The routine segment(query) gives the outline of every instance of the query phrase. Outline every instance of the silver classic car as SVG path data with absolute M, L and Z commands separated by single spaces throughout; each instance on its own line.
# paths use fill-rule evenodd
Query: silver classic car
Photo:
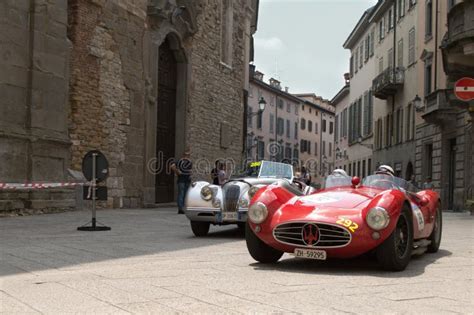
M 273 183 L 279 180 L 283 180 L 296 189 L 303 189 L 303 184 L 299 183 L 293 184 L 294 177 L 292 165 L 270 161 L 250 162 L 245 173 L 239 176 L 232 178 L 222 186 L 214 185 L 204 181 L 193 182 L 186 196 L 186 204 L 185 213 L 190 222 L 193 233 L 198 237 L 207 235 L 209 230 L 210 224 L 217 225 L 237 224 L 241 229 L 245 228 L 245 223 L 247 219 L 248 206 L 251 199 L 260 188 Z

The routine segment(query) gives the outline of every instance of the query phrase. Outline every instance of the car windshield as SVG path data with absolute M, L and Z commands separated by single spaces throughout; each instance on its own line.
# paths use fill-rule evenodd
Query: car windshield
M 381 189 L 397 189 L 402 190 L 413 193 L 416 193 L 420 190 L 412 184 L 401 178 L 383 174 L 378 174 L 376 175 L 371 175 L 366 177 L 362 182 L 363 186 L 373 187 Z
M 329 175 L 326 179 L 325 184 L 325 188 L 329 188 L 343 186 L 347 186 L 352 184 L 352 178 L 348 176 L 340 175 Z
M 263 161 L 261 162 L 260 171 L 258 177 L 262 178 L 285 178 L 291 180 L 292 180 L 293 176 L 293 169 L 292 165 L 288 164 L 268 161 Z
M 258 177 L 262 163 L 263 162 L 260 161 L 256 162 L 252 162 L 248 164 L 246 169 L 244 173 L 239 176 L 242 177 Z

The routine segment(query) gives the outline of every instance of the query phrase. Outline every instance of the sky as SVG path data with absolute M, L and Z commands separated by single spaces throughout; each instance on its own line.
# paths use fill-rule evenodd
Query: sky
M 314 93 L 326 99 L 332 99 L 344 84 L 343 73 L 348 72 L 349 66 L 350 51 L 341 47 L 359 20 L 364 11 L 376 3 L 376 0 L 260 0 L 260 4 L 257 31 L 255 35 L 255 57 L 254 63 L 257 69 L 265 74 L 264 78 L 266 82 L 271 77 L 278 79 L 283 87 L 289 87 L 291 93 Z

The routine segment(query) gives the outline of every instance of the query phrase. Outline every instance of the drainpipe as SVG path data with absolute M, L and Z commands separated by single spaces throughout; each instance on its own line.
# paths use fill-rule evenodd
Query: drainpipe
M 398 18 L 397 15 L 397 0 L 395 0 L 394 3 L 394 22 L 393 47 L 393 76 L 394 84 L 396 81 L 396 68 L 397 52 L 396 37 L 397 31 L 396 33 L 397 27 Z M 393 146 L 394 136 L 394 126 L 393 121 L 394 123 L 395 102 L 395 98 L 396 94 L 395 93 L 392 97 L 392 109 L 391 120 L 392 128 L 390 128 L 391 132 L 390 137 L 390 142 L 391 146 Z
M 438 64 L 437 59 L 438 61 L 438 14 L 439 6 L 438 8 L 439 2 L 438 0 L 435 0 L 436 4 L 435 5 L 435 41 L 434 60 L 435 65 L 434 70 L 434 91 L 437 91 L 437 80 Z
M 29 0 L 28 19 L 28 29 L 29 33 L 27 50 L 28 48 L 28 67 L 27 82 L 26 113 L 25 126 L 26 132 L 29 136 L 27 142 L 27 170 L 26 175 L 29 182 L 32 178 L 32 153 L 31 136 L 32 96 L 33 75 L 34 61 L 34 48 L 35 34 L 34 30 L 35 26 L 35 0 Z

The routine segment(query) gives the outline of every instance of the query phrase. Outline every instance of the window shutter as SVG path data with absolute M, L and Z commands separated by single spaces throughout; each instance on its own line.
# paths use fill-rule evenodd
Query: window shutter
M 363 115 L 363 135 L 366 136 L 369 134 L 369 107 L 368 96 L 368 92 L 365 92 L 364 96 Z
M 403 39 L 400 39 L 398 43 L 398 56 L 397 66 L 399 67 L 403 67 Z

